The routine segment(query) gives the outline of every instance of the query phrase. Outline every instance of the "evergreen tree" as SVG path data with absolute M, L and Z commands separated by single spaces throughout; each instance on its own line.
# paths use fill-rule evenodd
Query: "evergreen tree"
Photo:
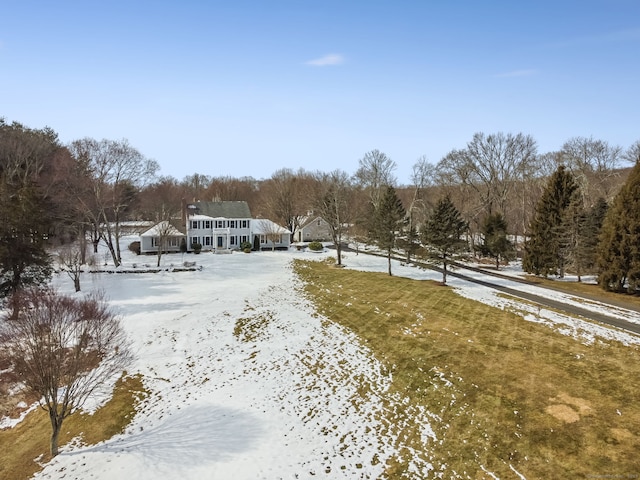
M 374 213 L 374 220 L 370 232 L 370 236 L 379 247 L 386 252 L 388 261 L 388 273 L 392 276 L 391 265 L 391 255 L 396 243 L 397 237 L 403 226 L 406 213 L 401 201 L 398 197 L 395 190 L 392 186 L 387 186 Z
M 578 187 L 571 173 L 566 170 L 564 166 L 559 166 L 552 176 L 539 201 L 536 209 L 534 218 L 529 226 L 528 239 L 524 250 L 523 267 L 526 272 L 546 276 L 550 274 L 558 275 L 563 267 L 563 260 L 559 235 L 565 216 L 564 212 L 570 204 Z
M 462 237 L 466 230 L 468 225 L 449 197 L 447 196 L 439 200 L 434 210 L 425 223 L 422 230 L 421 235 L 423 242 L 427 247 L 427 258 L 442 265 L 443 278 L 442 283 L 446 285 L 447 275 L 447 268 L 453 261 L 465 259 L 468 248 L 468 244 Z
M 587 256 L 585 264 L 588 273 L 596 273 L 598 266 L 598 247 L 602 231 L 602 227 L 608 211 L 609 206 L 607 202 L 604 198 L 600 197 L 588 212 L 586 222 L 586 252 Z
M 598 250 L 599 277 L 598 281 L 602 289 L 622 292 L 626 289 L 630 293 L 636 293 L 640 287 L 640 164 L 636 164 L 629 175 L 626 182 L 615 198 L 605 218 Z
M 419 239 L 419 234 L 414 224 L 406 227 L 404 236 L 398 238 L 397 242 L 399 247 L 405 251 L 406 257 L 405 256 L 407 264 L 411 261 L 411 257 L 416 254 L 420 246 Z
M 53 175 L 52 170 L 61 148 L 58 143 L 57 135 L 49 129 L 38 130 L 30 129 L 18 123 L 8 124 L 0 118 L 0 299 L 9 296 L 26 286 L 43 284 L 50 276 L 52 271 L 50 258 L 45 248 L 47 239 L 53 230 L 53 216 L 58 206 L 46 193 L 53 183 L 47 179 Z
M 490 214 L 486 217 L 482 228 L 483 238 L 483 242 L 480 248 L 482 254 L 495 259 L 496 263 L 496 269 L 499 269 L 501 259 L 508 261 L 512 256 L 514 250 L 512 242 L 507 237 L 507 225 L 503 215 L 499 213 L 494 214 Z
M 581 196 L 575 191 L 572 200 L 564 211 L 561 223 L 556 227 L 555 232 L 558 244 L 558 276 L 563 279 L 566 269 L 570 265 L 578 276 L 578 281 L 581 281 L 581 276 L 585 270 L 588 259 L 587 230 L 587 214 L 583 206 L 583 202 Z
M 574 224 L 577 228 L 577 235 L 576 242 L 571 253 L 570 262 L 578 277 L 580 283 L 582 274 L 595 273 L 597 266 L 597 249 L 603 222 L 607 212 L 608 206 L 604 198 L 600 197 L 592 208 L 587 211 L 581 208 L 581 202 L 579 212 L 575 212 L 575 207 L 569 208 Z

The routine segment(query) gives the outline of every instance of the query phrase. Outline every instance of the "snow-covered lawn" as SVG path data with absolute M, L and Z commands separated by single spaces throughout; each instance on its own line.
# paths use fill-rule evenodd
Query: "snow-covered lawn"
M 104 289 L 112 305 L 122 314 L 124 325 L 134 343 L 137 359 L 130 372 L 141 372 L 153 394 L 145 402 L 127 432 L 97 446 L 67 448 L 35 478 L 161 479 L 189 479 L 212 478 L 228 479 L 323 478 L 372 478 L 381 474 L 395 438 L 376 434 L 382 428 L 377 418 L 389 379 L 380 373 L 380 367 L 349 333 L 317 316 L 310 305 L 299 294 L 290 265 L 292 258 L 318 258 L 318 254 L 266 252 L 246 254 L 187 256 L 203 267 L 202 271 L 148 274 L 94 274 L 83 278 L 83 290 Z M 369 383 L 371 394 L 363 399 L 359 392 L 362 382 Z M 60 276 L 60 289 L 69 291 L 70 281 Z M 165 257 L 166 262 L 180 263 L 181 255 Z
M 103 289 L 114 308 L 122 315 L 123 323 L 133 343 L 137 359 L 128 371 L 142 373 L 151 392 L 126 432 L 96 446 L 68 446 L 34 478 L 59 479 L 214 479 L 377 478 L 384 470 L 385 461 L 403 444 L 395 430 L 381 423 L 381 410 L 399 399 L 389 398 L 387 390 L 390 380 L 377 362 L 352 334 L 317 315 L 297 285 L 290 265 L 294 258 L 320 259 L 331 253 L 320 254 L 294 251 L 276 252 L 189 255 L 184 258 L 203 266 L 201 271 L 130 274 L 85 274 L 82 281 L 83 290 Z M 522 311 L 531 320 L 558 324 L 568 333 L 590 338 L 601 335 L 636 344 L 639 338 L 512 301 L 478 286 L 451 277 L 450 283 L 461 295 L 504 308 Z M 386 272 L 386 259 L 349 252 L 343 262 L 350 268 Z M 440 274 L 394 263 L 394 274 L 415 278 L 440 280 Z M 425 449 L 433 438 L 428 412 L 417 412 L 415 420 L 423 425 Z M 71 280 L 62 275 L 54 280 L 60 291 L 72 292 Z M 165 265 L 182 263 L 182 254 L 162 257 Z M 431 466 L 424 464 L 413 467 L 424 476 Z M 140 257 L 125 258 L 125 266 L 140 261 Z M 155 264 L 154 256 L 145 263 Z

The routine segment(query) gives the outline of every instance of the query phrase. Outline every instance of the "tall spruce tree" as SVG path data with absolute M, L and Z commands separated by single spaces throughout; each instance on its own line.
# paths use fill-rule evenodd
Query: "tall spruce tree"
M 563 166 L 559 166 L 551 177 L 537 205 L 534 218 L 529 226 L 528 239 L 524 249 L 523 268 L 526 272 L 538 275 L 557 275 L 562 271 L 563 265 L 561 238 L 560 232 L 565 215 L 565 211 L 570 204 L 578 187 L 571 173 Z
M 374 212 L 374 220 L 370 232 L 370 236 L 379 247 L 386 252 L 388 261 L 388 273 L 392 276 L 391 261 L 392 251 L 396 244 L 396 240 L 403 227 L 406 213 L 401 201 L 397 195 L 395 189 L 391 186 L 387 186 Z
M 582 275 L 596 273 L 597 269 L 597 250 L 603 222 L 607 212 L 608 206 L 604 198 L 600 197 L 590 209 L 579 212 L 577 216 L 577 239 L 570 257 L 571 261 L 570 263 L 578 277 L 579 283 L 582 279 Z M 574 213 L 573 217 L 575 222 L 576 215 Z
M 602 227 L 608 211 L 609 206 L 606 200 L 601 196 L 587 213 L 586 224 L 585 255 L 585 267 L 587 273 L 597 273 L 598 267 L 598 247 L 602 231 Z
M 447 277 L 447 269 L 451 262 L 464 259 L 469 246 L 463 237 L 468 225 L 449 197 L 447 196 L 439 200 L 434 210 L 423 226 L 421 234 L 423 242 L 427 247 L 427 259 L 442 264 L 442 283 L 446 285 Z
M 640 288 L 640 163 L 636 163 L 622 188 L 615 198 L 605 218 L 598 250 L 599 275 L 598 280 L 599 284 L 603 289 L 619 292 L 637 293 Z
M 495 213 L 487 216 L 482 227 L 483 242 L 480 248 L 481 253 L 494 259 L 496 263 L 496 269 L 499 269 L 500 264 L 500 260 L 509 260 L 512 256 L 514 249 L 512 242 L 507 237 L 507 224 L 503 215 L 499 213 Z
M 571 268 L 578 276 L 578 281 L 581 281 L 581 276 L 584 272 L 587 259 L 587 213 L 584 208 L 582 199 L 576 190 L 569 204 L 562 213 L 561 223 L 556 227 L 555 232 L 558 244 L 558 276 L 563 279 L 567 268 Z

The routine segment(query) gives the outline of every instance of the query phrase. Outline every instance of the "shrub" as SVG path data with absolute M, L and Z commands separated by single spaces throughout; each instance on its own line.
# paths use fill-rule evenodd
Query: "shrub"
M 199 243 L 193 243 L 192 246 L 193 251 L 195 254 L 199 254 L 200 253 L 202 249 L 202 245 Z
M 311 251 L 318 252 L 323 250 L 324 248 L 322 243 L 317 241 L 315 241 L 310 243 L 309 243 L 308 247 Z
M 140 242 L 138 241 L 134 241 L 130 243 L 128 247 L 129 250 L 137 255 L 140 255 Z
M 240 245 L 240 249 L 246 253 L 248 253 L 247 250 L 250 252 L 252 248 L 252 244 L 249 242 L 242 242 Z

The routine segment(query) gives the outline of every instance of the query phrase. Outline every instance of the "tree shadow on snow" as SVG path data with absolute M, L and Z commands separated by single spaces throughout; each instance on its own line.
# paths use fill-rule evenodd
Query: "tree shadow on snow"
M 185 408 L 167 418 L 164 422 L 156 426 L 121 436 L 116 440 L 95 446 L 66 453 L 66 455 L 83 454 L 91 452 L 140 455 L 146 461 L 158 464 L 190 463 L 195 466 L 228 459 L 234 455 L 248 451 L 254 448 L 263 432 L 258 419 L 247 412 L 219 406 L 197 406 Z

